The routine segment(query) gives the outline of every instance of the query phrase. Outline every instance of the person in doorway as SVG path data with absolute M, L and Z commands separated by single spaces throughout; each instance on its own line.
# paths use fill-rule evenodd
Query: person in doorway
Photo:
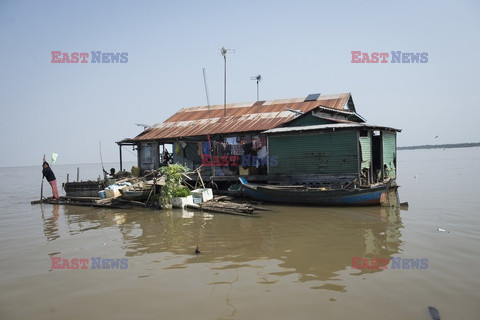
M 169 164 L 171 159 L 172 159 L 172 158 L 167 149 L 164 150 L 163 159 L 163 163 L 165 166 Z
M 56 178 L 53 172 L 48 163 L 49 162 L 44 161 L 43 164 L 43 169 L 42 174 L 43 172 L 43 177 L 47 179 L 47 180 L 50 184 L 52 189 L 53 198 L 54 200 L 58 200 L 59 198 L 57 184 Z

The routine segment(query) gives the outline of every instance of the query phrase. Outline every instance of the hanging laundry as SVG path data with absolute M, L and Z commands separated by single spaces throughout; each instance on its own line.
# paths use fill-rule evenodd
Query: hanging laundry
M 226 143 L 232 145 L 236 145 L 237 143 L 237 137 L 229 137 L 227 138 L 226 139 Z
M 267 138 L 263 136 L 264 137 L 260 137 L 260 143 L 262 147 L 267 146 Z
M 262 146 L 259 138 L 257 136 L 257 138 L 252 140 L 252 146 L 253 150 L 257 150 L 261 148 Z
M 259 158 L 263 158 L 267 156 L 267 150 L 266 146 L 263 146 L 262 148 L 257 151 L 257 157 Z
M 211 154 L 210 145 L 211 144 L 207 141 L 208 142 L 203 142 L 202 144 L 203 154 Z
M 258 168 L 258 167 L 267 165 L 267 150 L 266 146 L 263 146 L 262 148 L 257 151 L 257 161 L 255 166 Z
M 243 150 L 243 146 L 241 145 L 231 145 L 231 155 L 241 155 L 245 152 Z

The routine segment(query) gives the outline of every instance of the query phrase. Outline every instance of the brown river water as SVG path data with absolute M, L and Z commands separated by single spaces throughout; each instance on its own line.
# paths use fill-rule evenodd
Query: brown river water
M 194 212 L 190 210 L 121 210 L 29 204 L 40 196 L 41 167 L 0 168 L 0 319 L 351 319 L 430 319 L 426 306 L 435 306 L 443 319 L 480 319 L 480 148 L 398 151 L 399 201 L 409 203 L 408 211 L 395 207 L 355 207 L 333 208 L 263 205 L 272 210 L 259 213 L 256 218 Z M 76 174 L 76 165 L 52 166 L 60 183 Z M 80 165 L 81 179 L 96 178 L 101 171 L 101 165 Z M 63 258 L 71 265 L 74 259 L 87 259 L 86 269 L 58 269 L 64 265 Z M 371 268 L 352 268 L 352 259 L 363 258 Z M 372 265 L 373 259 L 389 259 L 385 269 Z M 109 259 L 123 259 L 119 265 L 108 266 Z M 46 195 L 51 196 L 49 186 L 45 184 Z M 198 244 L 201 254 L 194 253 Z M 93 262 L 101 259 L 105 265 Z

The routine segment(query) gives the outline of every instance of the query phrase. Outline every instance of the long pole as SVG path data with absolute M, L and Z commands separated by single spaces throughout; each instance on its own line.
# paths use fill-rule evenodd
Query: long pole
M 43 192 L 44 176 L 42 171 L 42 176 L 41 191 L 40 200 L 43 200 Z M 43 162 L 45 162 L 45 153 L 43 156 L 42 168 L 43 166 Z
M 257 78 L 257 101 L 259 101 L 259 81 Z
M 40 188 L 40 201 L 44 200 L 43 199 L 43 181 L 45 177 L 43 175 L 43 168 L 42 170 L 42 186 Z M 45 162 L 45 153 L 43 156 L 42 169 L 43 167 L 43 162 Z
M 227 74 L 226 65 L 227 67 L 226 60 L 226 52 L 224 55 L 224 117 L 226 117 L 226 90 Z
M 203 73 L 204 83 L 206 95 L 208 110 L 210 110 L 209 94 L 208 91 L 206 76 L 206 70 L 207 69 L 203 68 Z
M 105 171 L 103 161 L 102 154 L 101 141 L 99 141 L 99 149 L 100 157 L 102 168 L 104 175 L 105 178 Z M 78 178 L 77 179 L 78 181 Z
M 42 174 L 42 178 L 41 189 L 40 200 L 44 199 L 43 198 L 43 186 L 44 180 L 43 171 Z

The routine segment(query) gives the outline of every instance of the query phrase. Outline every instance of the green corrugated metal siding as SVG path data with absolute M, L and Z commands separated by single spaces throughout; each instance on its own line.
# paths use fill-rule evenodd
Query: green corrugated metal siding
M 369 169 L 371 165 L 372 158 L 371 149 L 371 144 L 372 144 L 370 132 L 369 133 L 367 137 L 361 137 L 359 138 L 361 150 L 361 156 L 362 154 L 361 161 L 362 159 L 361 165 L 361 169 L 365 168 Z
M 389 132 L 382 132 L 383 154 L 383 164 L 386 165 L 386 169 L 385 176 L 391 178 L 396 178 L 396 170 L 395 166 L 396 158 L 396 134 Z
M 331 121 L 313 116 L 313 115 L 309 114 L 298 118 L 291 121 L 291 122 L 285 125 L 288 127 L 305 126 L 312 125 L 330 124 L 335 122 Z
M 300 133 L 293 135 L 286 135 L 272 136 L 268 137 L 269 152 L 270 156 L 278 156 L 278 166 L 270 166 L 270 173 L 275 174 L 358 174 L 358 152 L 357 131 L 341 131 L 329 133 L 318 133 L 310 134 Z

